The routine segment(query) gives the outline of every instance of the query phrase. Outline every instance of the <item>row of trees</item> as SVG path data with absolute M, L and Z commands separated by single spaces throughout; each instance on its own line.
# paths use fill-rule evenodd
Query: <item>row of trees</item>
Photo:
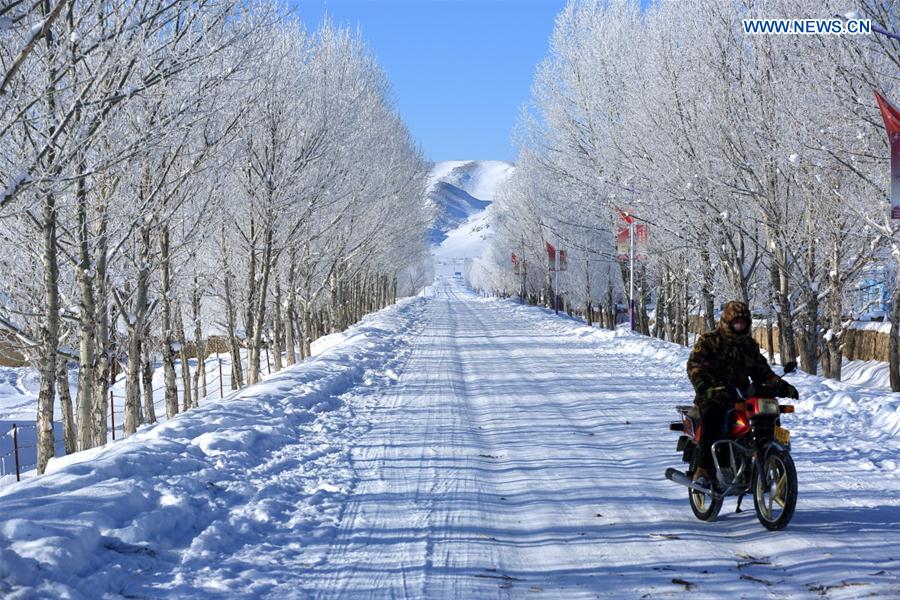
M 313 336 L 345 328 L 362 315 L 414 290 L 427 273 L 424 235 L 429 219 L 421 204 L 426 172 L 422 157 L 392 105 L 385 76 L 358 35 L 327 23 L 312 33 L 274 4 L 218 0 L 23 0 L 0 7 L 0 236 L 1 326 L 12 334 L 41 377 L 38 413 L 38 471 L 42 473 L 53 452 L 53 404 L 60 399 L 67 452 L 107 443 L 108 390 L 122 362 L 126 384 L 124 431 L 132 434 L 141 423 L 155 421 L 151 381 L 158 358 L 163 363 L 167 417 L 196 405 L 206 371 L 199 369 L 190 383 L 189 355 L 202 360 L 211 331 L 220 333 L 232 352 L 232 386 L 259 381 L 261 349 L 272 348 L 277 369 L 308 356 Z M 77 362 L 78 384 L 74 405 L 69 393 L 68 361 Z M 176 386 L 178 357 L 185 381 L 180 405 Z M 246 373 L 238 357 L 247 354 Z
M 517 172 L 494 206 L 497 230 L 492 252 L 473 272 L 476 285 L 518 290 L 522 282 L 511 272 L 510 251 L 530 259 L 526 288 L 536 297 L 549 286 L 544 246 L 546 240 L 569 249 L 571 267 L 559 283 L 570 301 L 588 312 L 598 303 L 607 315 L 615 302 L 628 302 L 628 265 L 615 261 L 615 231 L 622 224 L 617 209 L 630 211 L 653 232 L 647 258 L 636 267 L 637 327 L 644 332 L 688 344 L 691 315 L 701 315 L 707 328 L 715 326 L 715 308 L 730 299 L 747 300 L 777 333 L 783 362 L 798 358 L 804 370 L 840 379 L 841 336 L 848 322 L 847 293 L 875 262 L 890 265 L 899 235 L 888 211 L 889 148 L 873 89 L 900 100 L 900 42 L 885 36 L 797 36 L 745 35 L 741 23 L 747 18 L 831 17 L 848 9 L 847 1 L 778 0 L 710 3 L 700 0 L 661 0 L 645 10 L 632 0 L 572 0 L 557 19 L 549 54 L 537 70 L 531 104 L 523 110 L 518 131 L 520 150 Z M 900 22 L 897 3 L 855 0 L 858 15 L 888 28 Z M 900 299 L 895 292 L 892 343 L 892 384 L 900 391 L 897 349 Z

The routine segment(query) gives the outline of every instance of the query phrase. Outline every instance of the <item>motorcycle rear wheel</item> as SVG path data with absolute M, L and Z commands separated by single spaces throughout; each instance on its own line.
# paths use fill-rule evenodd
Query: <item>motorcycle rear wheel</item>
M 716 499 L 710 495 L 699 492 L 691 488 L 688 488 L 689 503 L 694 514 L 699 520 L 710 522 L 714 521 L 717 517 L 722 507 L 724 500 L 723 498 Z M 688 476 L 692 475 L 691 471 Z
M 793 516 L 797 502 L 798 488 L 796 469 L 790 454 L 779 450 L 773 450 L 767 455 L 763 464 L 756 469 L 756 478 L 753 495 L 756 514 L 761 524 L 768 529 L 773 531 L 780 530 L 787 526 Z

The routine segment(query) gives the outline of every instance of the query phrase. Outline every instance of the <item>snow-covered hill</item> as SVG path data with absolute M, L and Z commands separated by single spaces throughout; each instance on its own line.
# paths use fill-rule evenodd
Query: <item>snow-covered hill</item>
M 451 231 L 463 224 L 468 218 L 484 210 L 493 200 L 499 186 L 508 179 L 514 169 L 513 164 L 502 161 L 447 161 L 435 164 L 430 174 L 427 195 L 427 201 L 436 211 L 438 215 L 429 237 L 434 245 L 439 245 Z
M 438 216 L 429 236 L 432 243 L 435 247 L 433 252 L 436 275 L 451 275 L 462 270 L 466 259 L 477 258 L 481 256 L 490 233 L 490 225 L 486 210 L 494 199 L 498 189 L 512 174 L 515 168 L 511 163 L 500 161 L 447 161 L 435 165 L 430 175 L 428 202 L 434 207 Z

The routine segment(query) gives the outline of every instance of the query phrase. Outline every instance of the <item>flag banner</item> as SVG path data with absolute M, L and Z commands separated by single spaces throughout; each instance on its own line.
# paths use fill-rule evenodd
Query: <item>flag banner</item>
M 639 261 L 647 261 L 647 249 L 649 238 L 649 228 L 647 224 L 637 224 L 635 227 L 635 258 Z
M 568 258 L 566 250 L 559 250 L 559 271 L 567 271 L 568 263 Z
M 548 267 L 551 271 L 555 269 L 556 251 L 555 247 L 549 242 L 546 242 L 546 246 L 548 257 Z
M 521 262 L 515 253 L 512 253 L 511 258 L 513 264 L 514 274 L 519 276 L 521 273 Z
M 891 219 L 900 219 L 900 111 L 876 91 L 875 95 L 882 115 L 890 143 L 891 155 L 891 185 L 890 189 L 891 201 Z
M 617 257 L 619 261 L 624 261 L 628 260 L 629 248 L 630 243 L 629 236 L 629 227 L 619 227 L 617 234 Z

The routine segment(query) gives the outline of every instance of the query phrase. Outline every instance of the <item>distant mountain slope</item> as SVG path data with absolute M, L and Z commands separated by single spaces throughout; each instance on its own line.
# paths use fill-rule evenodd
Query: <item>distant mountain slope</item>
M 443 181 L 438 181 L 433 185 L 429 198 L 437 207 L 437 217 L 429 233 L 429 239 L 431 243 L 437 245 L 447 238 L 448 233 L 461 225 L 472 215 L 483 210 L 490 205 L 489 201 L 479 200 L 458 187 Z
M 447 238 L 449 233 L 464 224 L 469 218 L 485 209 L 493 201 L 497 188 L 513 173 L 514 165 L 504 161 L 447 161 L 435 164 L 430 175 L 427 201 L 437 214 L 436 220 L 429 234 L 429 238 L 432 244 L 439 245 Z

